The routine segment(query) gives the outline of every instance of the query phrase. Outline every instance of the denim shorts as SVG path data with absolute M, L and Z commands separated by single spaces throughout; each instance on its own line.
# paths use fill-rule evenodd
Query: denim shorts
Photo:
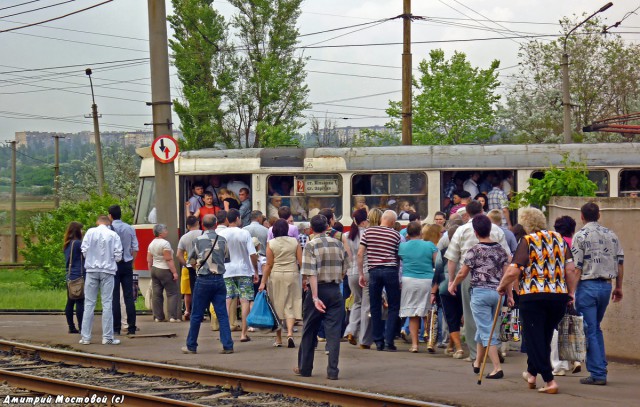
M 227 293 L 226 298 L 231 299 L 236 298 L 240 298 L 241 300 L 254 301 L 254 290 L 252 277 L 244 276 L 238 276 L 234 277 L 224 278 Z
M 500 297 L 498 293 L 495 289 L 479 288 L 472 288 L 470 304 L 473 316 L 477 328 L 475 337 L 475 341 L 483 346 L 487 346 L 493 323 L 496 308 Z M 500 330 L 496 325 L 490 345 L 500 345 L 499 334 Z

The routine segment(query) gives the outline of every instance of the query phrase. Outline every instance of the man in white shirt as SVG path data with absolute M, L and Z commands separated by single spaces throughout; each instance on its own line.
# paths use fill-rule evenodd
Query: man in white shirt
M 477 183 L 480 178 L 480 173 L 476 171 L 474 172 L 473 172 L 470 178 L 466 180 L 463 184 L 463 189 L 468 192 L 469 192 L 472 198 L 476 196 L 479 192 L 478 183 Z
M 239 211 L 235 209 L 230 209 L 227 213 L 228 227 L 215 232 L 226 239 L 229 252 L 229 261 L 225 261 L 225 272 L 224 277 L 227 293 L 227 310 L 229 314 L 236 311 L 231 309 L 232 299 L 236 298 L 240 299 L 242 315 L 242 329 L 240 342 L 248 342 L 250 339 L 247 333 L 247 326 L 246 319 L 249 313 L 250 307 L 250 303 L 254 298 L 254 291 L 253 284 L 258 282 L 259 278 L 258 267 L 257 263 L 258 257 L 249 232 L 239 227 L 241 223 Z
M 86 345 L 90 344 L 95 307 L 99 289 L 102 300 L 102 315 L 103 345 L 120 345 L 120 340 L 113 338 L 113 324 L 112 301 L 114 286 L 114 279 L 118 268 L 116 263 L 122 260 L 123 250 L 121 240 L 117 233 L 107 227 L 111 223 L 107 215 L 100 215 L 97 221 L 97 227 L 89 229 L 82 240 L 81 250 L 85 257 L 85 266 L 86 272 L 84 292 L 85 296 L 83 317 L 80 344 Z
M 475 234 L 472 223 L 472 219 L 476 216 L 483 213 L 482 205 L 479 201 L 473 200 L 465 207 L 469 220 L 463 225 L 458 228 L 452 237 L 446 252 L 445 256 L 449 261 L 447 265 L 448 269 L 450 286 L 454 280 L 457 271 L 462 266 L 464 258 L 468 250 L 479 242 Z M 469 288 L 470 288 L 470 274 L 462 281 L 460 292 L 462 297 L 464 321 L 464 334 L 466 343 L 469 347 L 471 360 L 476 359 L 476 344 L 475 340 L 476 326 L 471 312 Z M 504 233 L 499 226 L 492 224 L 490 235 L 491 240 L 500 244 L 507 253 L 511 253 L 510 249 L 507 244 Z

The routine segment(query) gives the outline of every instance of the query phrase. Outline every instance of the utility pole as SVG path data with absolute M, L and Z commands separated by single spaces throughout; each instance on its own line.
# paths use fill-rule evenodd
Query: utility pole
M 171 104 L 168 47 L 165 0 L 148 0 L 149 34 L 152 98 L 152 102 L 147 104 L 152 105 L 154 139 L 164 135 L 172 136 Z M 177 247 L 178 239 L 178 213 L 176 200 L 175 168 L 173 163 L 161 163 L 156 160 L 154 164 L 155 173 L 156 207 L 158 223 L 163 223 L 167 225 L 169 232 L 168 240 L 173 247 Z
M 17 198 L 16 193 L 17 178 L 16 161 L 16 141 L 10 141 L 12 150 L 12 167 L 11 174 L 12 178 L 11 187 L 11 263 L 17 263 L 17 244 L 16 221 L 17 214 L 16 201 Z
M 59 139 L 65 136 L 55 135 L 51 137 L 55 138 L 54 139 L 55 152 L 54 171 L 54 191 L 55 189 L 54 202 L 55 208 L 59 208 L 60 203 L 59 192 Z
M 92 71 L 89 67 L 85 71 L 86 75 L 89 77 L 90 81 L 92 96 L 92 114 L 94 129 L 95 146 L 96 152 L 97 176 L 98 192 L 100 196 L 104 195 L 104 177 L 103 160 L 101 148 L 101 144 L 99 127 L 98 116 L 99 118 L 97 105 L 95 102 L 95 98 L 93 88 L 91 75 Z
M 411 42 L 411 0 L 403 0 L 403 43 L 402 66 L 402 145 L 412 145 L 412 65 Z

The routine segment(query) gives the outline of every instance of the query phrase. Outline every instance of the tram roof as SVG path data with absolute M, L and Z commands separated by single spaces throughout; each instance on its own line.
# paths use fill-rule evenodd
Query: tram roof
M 302 168 L 324 170 L 330 169 L 321 162 L 329 161 L 332 168 L 338 170 L 370 170 L 448 168 L 540 168 L 560 164 L 564 155 L 568 153 L 572 160 L 584 161 L 589 167 L 634 166 L 640 165 L 640 143 L 601 143 L 597 144 L 540 144 L 518 145 L 463 145 L 429 146 L 359 147 L 347 148 L 258 148 L 219 150 L 210 149 L 186 151 L 180 154 L 180 160 L 217 159 L 230 159 L 259 160 L 261 168 Z

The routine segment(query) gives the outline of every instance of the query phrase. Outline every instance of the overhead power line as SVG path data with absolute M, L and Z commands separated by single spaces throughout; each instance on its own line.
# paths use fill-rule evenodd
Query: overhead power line
M 0 16 L 0 19 L 29 13 L 49 8 L 61 5 L 68 3 L 74 2 L 77 0 L 66 0 L 66 1 L 41 7 L 12 14 L 3 16 Z
M 51 26 L 42 24 L 37 27 L 42 28 L 72 32 L 101 36 L 124 39 L 128 39 L 132 40 L 148 42 L 148 38 L 141 38 L 111 34 L 96 32 L 81 30 L 59 27 Z M 14 21 L 3 19 L 2 21 L 15 24 L 19 24 L 23 25 L 28 23 L 24 22 Z
M 72 15 L 80 13 L 103 5 L 111 2 L 114 0 L 107 0 L 100 3 L 96 4 L 64 15 L 45 20 L 38 22 L 25 25 L 8 29 L 0 30 L 0 33 L 3 33 L 13 31 L 30 27 L 35 26 L 49 22 L 62 19 Z
M 30 1 L 29 1 L 18 4 L 13 5 L 0 8 L 0 11 L 7 9 L 13 8 L 29 4 L 40 1 L 42 0 L 32 0 Z
M 57 69 L 92 66 L 101 65 L 112 64 L 126 62 L 143 61 L 147 61 L 151 59 L 147 57 L 148 58 L 138 58 L 132 59 L 118 60 L 98 62 L 91 62 L 87 63 L 70 65 L 49 67 L 43 68 L 28 68 L 12 71 L 0 71 L 0 74 L 25 73 L 23 72 L 43 71 Z
M 398 93 L 402 91 L 400 90 L 396 90 L 394 91 L 384 92 L 373 94 L 366 95 L 347 98 L 333 100 L 320 102 L 310 102 L 313 104 L 325 104 L 341 102 L 346 101 L 362 99 L 379 96 Z

